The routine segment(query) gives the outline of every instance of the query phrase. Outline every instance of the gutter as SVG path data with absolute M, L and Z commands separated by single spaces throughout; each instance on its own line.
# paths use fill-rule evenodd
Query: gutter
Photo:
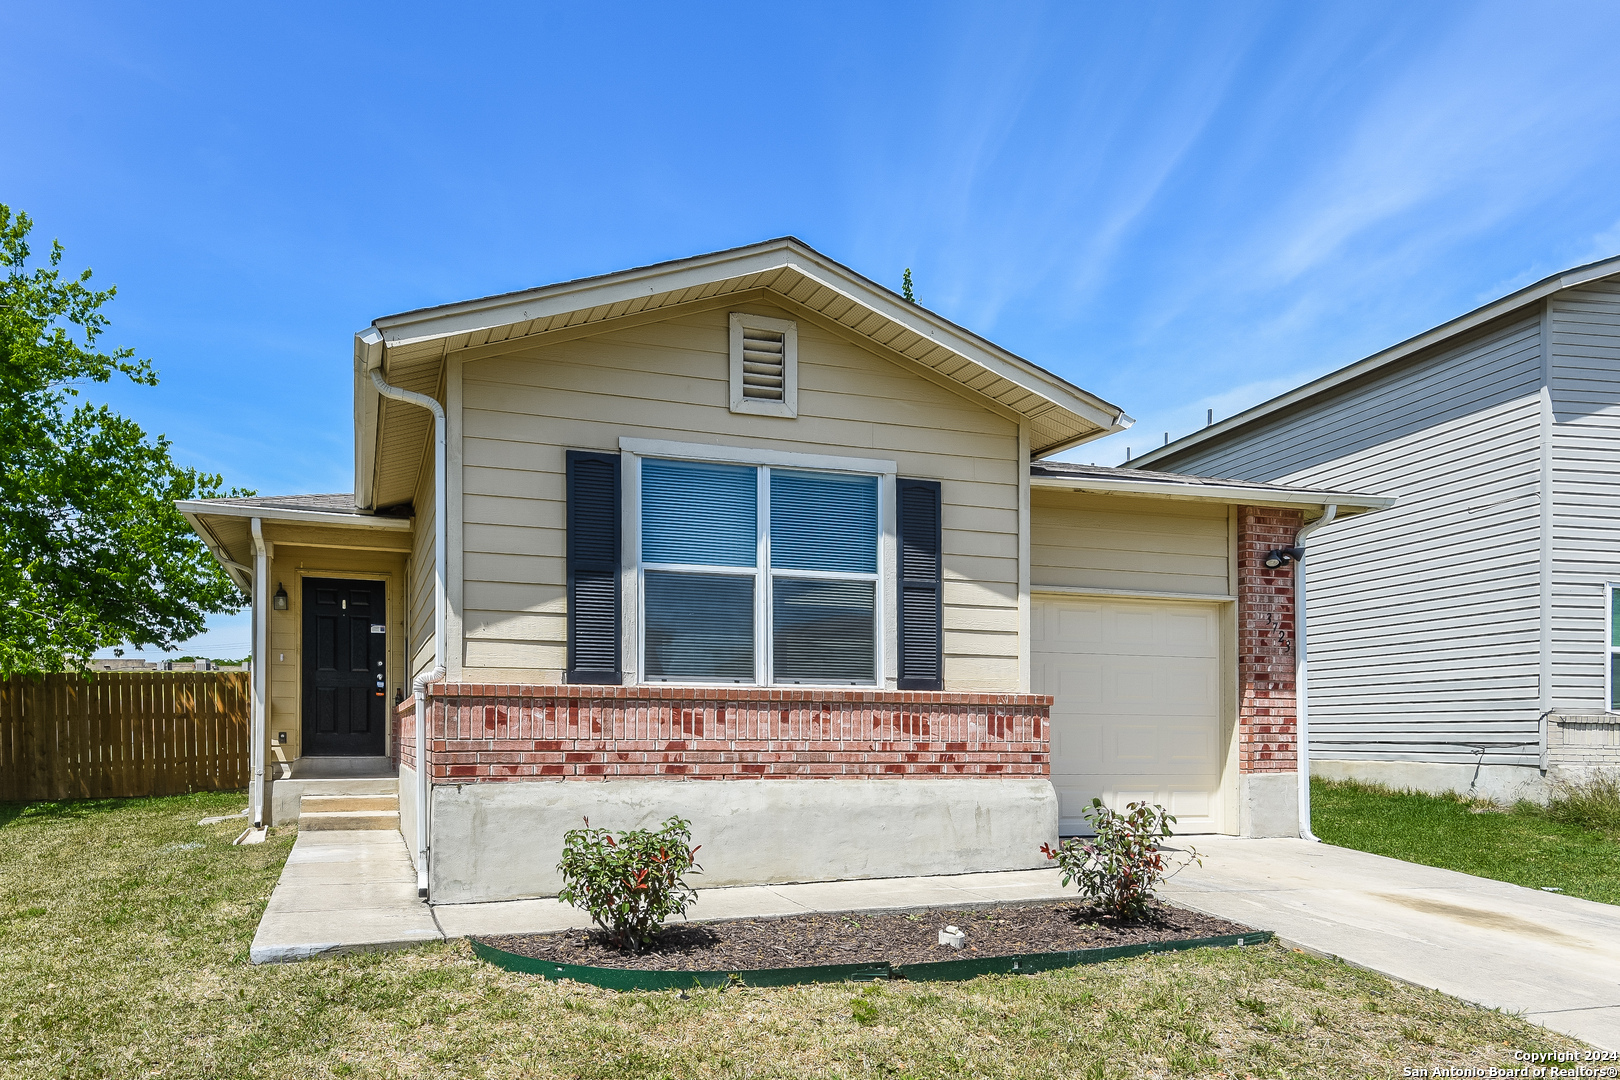
M 382 367 L 384 347 L 382 332 L 372 327 L 357 335 L 357 347 L 363 350 L 365 366 L 377 391 L 386 397 L 430 410 L 434 418 L 435 516 L 434 558 L 434 664 L 431 670 L 415 677 L 412 687 L 415 709 L 417 812 L 416 816 L 417 882 L 419 898 L 427 899 L 429 890 L 428 864 L 429 852 L 429 771 L 427 759 L 428 704 L 431 685 L 446 678 L 446 604 L 445 600 L 447 509 L 446 477 L 447 467 L 446 416 L 443 406 L 434 398 L 391 385 L 385 382 Z
M 1291 491 L 1270 487 L 1253 487 L 1216 483 L 1187 483 L 1173 479 L 1175 474 L 1166 474 L 1166 480 L 1053 476 L 1031 476 L 1031 488 L 1045 488 L 1098 493 L 1122 493 L 1162 496 L 1167 498 L 1301 508 L 1341 505 L 1351 512 L 1363 512 L 1390 508 L 1396 503 L 1396 497 L 1326 491 Z
M 1309 841 L 1320 842 L 1311 830 L 1311 800 L 1309 762 L 1309 713 L 1306 580 L 1305 546 L 1307 538 L 1317 530 L 1333 522 L 1337 516 L 1338 504 L 1328 504 L 1322 517 L 1300 529 L 1296 536 L 1295 547 L 1300 550 L 1295 562 L 1294 596 L 1296 663 L 1295 685 L 1296 691 L 1296 746 L 1299 793 L 1299 836 Z

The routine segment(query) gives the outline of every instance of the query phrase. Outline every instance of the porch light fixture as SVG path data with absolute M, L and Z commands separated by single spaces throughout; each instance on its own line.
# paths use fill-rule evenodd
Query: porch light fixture
M 1265 568 L 1274 569 L 1287 566 L 1292 563 L 1302 561 L 1305 554 L 1304 549 L 1299 547 L 1278 548 L 1268 552 L 1263 560 Z
M 283 611 L 288 610 L 288 595 L 282 585 L 278 581 L 278 587 L 272 599 L 272 606 L 274 610 Z

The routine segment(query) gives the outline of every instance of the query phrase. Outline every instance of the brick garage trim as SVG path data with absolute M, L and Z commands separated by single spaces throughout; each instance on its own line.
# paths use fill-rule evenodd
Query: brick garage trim
M 551 779 L 663 778 L 668 779 L 766 779 L 1049 776 L 1049 695 L 741 688 L 614 687 L 440 683 L 431 688 L 429 766 L 434 783 Z M 415 702 L 408 699 L 392 715 L 399 762 L 414 768 Z
M 1272 569 L 1263 566 L 1266 553 L 1274 549 L 1294 546 L 1304 518 L 1301 510 L 1240 507 L 1237 543 L 1238 573 L 1238 628 L 1237 655 L 1239 672 L 1238 759 L 1240 773 L 1297 772 L 1297 702 L 1295 690 L 1296 653 L 1293 565 Z

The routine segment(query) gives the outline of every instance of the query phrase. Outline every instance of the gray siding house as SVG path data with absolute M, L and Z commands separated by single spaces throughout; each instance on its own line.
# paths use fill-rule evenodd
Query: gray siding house
M 1538 795 L 1549 773 L 1620 763 L 1620 627 L 1615 618 L 1620 576 L 1620 257 L 1557 274 L 1427 332 L 1129 462 L 1139 468 L 1358 490 L 1398 497 L 1394 509 L 1320 530 L 1309 555 L 1310 752 L 1315 775 L 1359 777 L 1428 790 L 1470 790 L 1500 798 Z

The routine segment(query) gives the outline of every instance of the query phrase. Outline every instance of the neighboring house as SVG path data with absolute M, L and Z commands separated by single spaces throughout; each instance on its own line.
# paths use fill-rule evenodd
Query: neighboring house
M 1214 472 L 1253 480 L 1350 487 L 1398 496 L 1398 506 L 1365 521 L 1323 528 L 1309 557 L 1310 721 L 1312 771 L 1434 790 L 1472 790 L 1503 798 L 1538 794 L 1546 772 L 1620 761 L 1620 620 L 1615 619 L 1620 568 L 1620 258 L 1559 274 L 1133 461 L 1136 467 Z
M 867 280 L 790 238 L 661 265 L 378 319 L 354 343 L 356 494 L 182 502 L 181 510 L 254 601 L 258 731 L 271 760 L 253 795 L 256 816 L 293 821 L 316 779 L 394 758 L 402 831 L 433 901 L 490 900 L 555 892 L 562 832 L 581 823 L 635 828 L 677 813 L 692 820 L 709 885 L 996 870 L 1041 865 L 1040 844 L 1080 829 L 1089 798 L 1165 802 L 1188 830 L 1290 835 L 1298 828 L 1292 736 L 1291 572 L 1261 565 L 1329 504 L 1348 516 L 1389 500 L 1265 484 L 1223 483 L 1038 460 L 1131 423 L 1116 407 Z

